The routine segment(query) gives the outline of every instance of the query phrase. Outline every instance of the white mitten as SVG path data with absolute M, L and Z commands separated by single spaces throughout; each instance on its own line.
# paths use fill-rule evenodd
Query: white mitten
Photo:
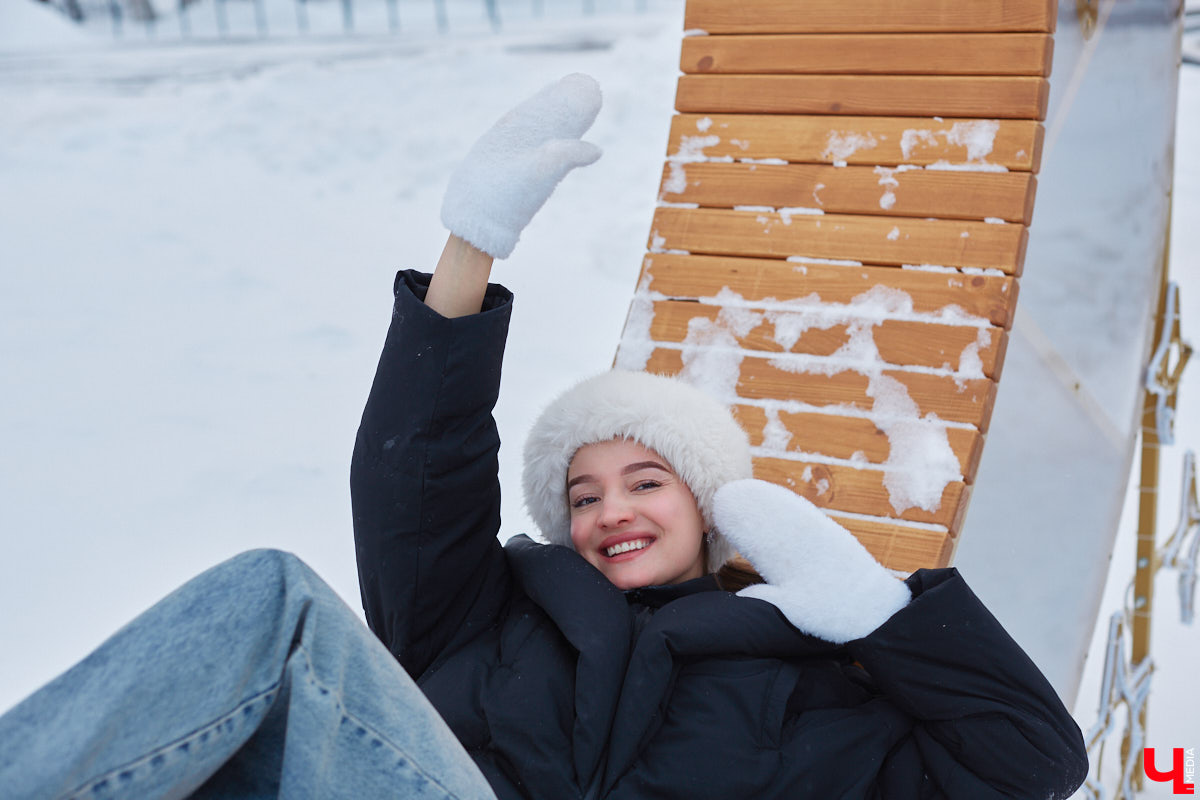
M 495 125 L 476 142 L 450 179 L 441 210 L 442 223 L 455 235 L 496 258 L 505 258 L 512 252 L 521 232 L 553 192 L 554 188 L 571 169 L 593 163 L 602 155 L 598 146 L 580 139 L 596 119 L 602 100 L 598 83 L 591 77 L 577 72 L 549 85 L 505 114 Z
M 876 561 L 855 537 L 806 499 L 781 486 L 756 479 L 746 479 L 725 484 L 714 494 L 713 511 L 715 525 L 768 582 L 747 587 L 737 594 L 759 598 L 777 606 L 795 627 L 825 640 L 840 644 L 869 634 L 911 601 L 909 588 Z

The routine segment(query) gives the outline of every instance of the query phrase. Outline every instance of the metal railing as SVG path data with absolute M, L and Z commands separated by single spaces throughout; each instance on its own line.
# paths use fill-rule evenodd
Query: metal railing
M 132 36 L 149 39 L 230 39 L 325 35 L 399 34 L 410 31 L 434 31 L 444 34 L 457 29 L 481 28 L 499 32 L 507 23 L 552 18 L 574 18 L 614 12 L 646 13 L 651 0 L 39 0 L 53 6 L 86 28 L 108 27 L 116 39 Z

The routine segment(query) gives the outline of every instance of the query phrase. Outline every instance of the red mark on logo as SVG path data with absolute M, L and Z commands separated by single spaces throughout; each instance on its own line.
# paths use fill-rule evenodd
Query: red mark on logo
M 1185 752 L 1183 748 L 1172 748 L 1172 769 L 1168 772 L 1164 772 L 1157 769 L 1155 762 L 1155 748 L 1144 748 L 1143 755 L 1143 765 L 1146 776 L 1153 781 L 1160 782 L 1172 781 L 1173 795 L 1191 795 L 1195 793 L 1194 783 L 1185 783 Z M 1186 776 L 1191 777 L 1194 773 L 1194 756 L 1191 755 L 1189 767 L 1186 771 Z

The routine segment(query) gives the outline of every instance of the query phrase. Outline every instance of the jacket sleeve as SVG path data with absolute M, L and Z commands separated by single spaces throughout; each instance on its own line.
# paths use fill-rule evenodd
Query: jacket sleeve
M 392 319 L 356 439 L 351 466 L 351 493 L 360 588 L 368 626 L 416 679 L 448 648 L 492 624 L 508 594 L 509 576 L 497 535 L 500 522 L 498 467 L 499 436 L 491 413 L 497 398 L 512 296 L 504 287 L 489 285 L 481 313 L 454 319 L 444 318 L 423 303 L 430 276 L 410 271 L 397 275 Z
M 914 600 L 871 634 L 848 644 L 849 652 L 865 668 L 882 694 L 914 720 L 913 737 L 890 757 L 899 762 L 915 758 L 921 764 L 892 764 L 889 771 L 935 784 L 940 797 L 977 799 L 1010 798 L 1025 800 L 1069 797 L 1087 776 L 1087 756 L 1081 732 L 1047 679 L 968 587 L 956 569 L 920 570 L 907 580 Z

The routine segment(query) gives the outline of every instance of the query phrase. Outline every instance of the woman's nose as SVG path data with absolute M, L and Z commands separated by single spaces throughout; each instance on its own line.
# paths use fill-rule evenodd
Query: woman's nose
M 612 497 L 604 499 L 599 520 L 600 527 L 605 528 L 619 527 L 632 521 L 634 514 L 631 504 L 621 497 Z

